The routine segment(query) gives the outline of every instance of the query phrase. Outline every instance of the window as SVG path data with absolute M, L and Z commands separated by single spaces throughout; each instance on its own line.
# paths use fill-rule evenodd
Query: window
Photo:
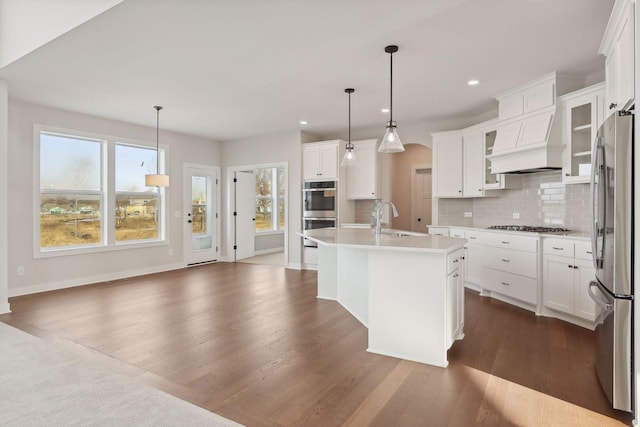
M 163 241 L 163 191 L 145 186 L 144 180 L 147 173 L 156 173 L 156 150 L 115 141 L 108 138 L 80 136 L 81 132 L 56 133 L 36 125 L 36 137 L 39 180 L 39 211 L 34 254 L 68 253 L 73 250 L 90 251 L 114 248 L 118 244 L 127 243 L 151 244 Z M 162 171 L 164 157 L 160 149 Z M 113 179 L 108 178 L 113 172 Z
M 101 171 L 103 141 L 87 139 L 42 132 L 40 136 L 40 248 L 98 245 L 102 243 L 102 210 L 103 202 Z
M 285 222 L 285 202 L 284 198 L 285 194 L 286 177 L 285 168 L 260 168 L 255 171 L 256 187 L 256 211 L 255 215 L 256 219 L 256 232 L 278 231 L 284 230 Z M 273 206 L 277 207 L 274 214 Z
M 154 149 L 143 148 L 121 144 L 115 144 L 115 189 L 116 193 L 115 226 L 115 238 L 116 242 L 157 239 L 159 235 L 158 209 L 159 205 L 159 196 L 157 187 L 150 188 L 145 186 L 145 174 L 155 173 L 156 153 Z

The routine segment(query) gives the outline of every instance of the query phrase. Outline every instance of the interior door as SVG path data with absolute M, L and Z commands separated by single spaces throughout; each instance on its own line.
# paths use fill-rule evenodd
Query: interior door
M 414 209 L 411 210 L 414 212 L 414 217 L 412 220 L 412 231 L 427 233 L 426 225 L 431 224 L 432 202 L 432 170 L 429 168 L 419 168 L 414 170 L 414 187 L 413 201 Z
M 218 190 L 218 169 L 213 167 L 185 166 L 184 171 L 184 233 L 185 239 L 184 244 L 185 252 L 184 257 L 187 265 L 216 261 L 218 257 L 217 231 L 218 227 L 218 208 L 217 204 Z
M 253 170 L 248 171 L 240 171 L 234 172 L 234 210 L 235 228 L 234 249 L 236 261 L 254 256 L 255 246 L 255 216 L 256 200 L 255 177 Z

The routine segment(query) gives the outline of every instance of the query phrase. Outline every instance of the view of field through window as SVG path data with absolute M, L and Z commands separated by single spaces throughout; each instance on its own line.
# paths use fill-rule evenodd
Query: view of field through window
M 51 248 L 101 244 L 105 238 L 103 216 L 104 184 L 102 180 L 104 160 L 103 156 L 105 141 L 51 133 L 40 132 L 40 248 Z M 115 144 L 115 205 L 113 234 L 117 242 L 155 239 L 159 238 L 159 210 L 160 196 L 157 188 L 147 188 L 144 183 L 145 173 L 155 173 L 156 150 L 121 144 Z
M 256 185 L 255 189 L 256 195 L 256 205 L 255 220 L 256 231 L 270 231 L 283 230 L 285 225 L 284 199 L 286 180 L 285 168 L 261 168 L 255 170 L 255 175 Z M 276 216 L 272 215 L 274 205 L 277 206 Z

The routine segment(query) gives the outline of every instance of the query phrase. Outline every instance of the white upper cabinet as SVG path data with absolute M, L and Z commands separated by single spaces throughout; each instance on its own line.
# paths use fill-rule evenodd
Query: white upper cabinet
M 489 121 L 482 130 L 483 143 L 484 181 L 483 186 L 484 190 L 508 189 L 521 188 L 522 186 L 522 179 L 521 175 L 506 174 L 493 173 L 491 162 L 486 156 L 492 155 L 497 137 L 497 121 Z
M 435 197 L 463 197 L 463 185 L 462 156 L 463 150 L 462 133 L 458 131 L 437 134 L 433 134 L 433 193 Z
M 463 185 L 463 197 L 479 197 L 484 195 L 483 185 L 484 179 L 483 171 L 484 165 L 483 132 L 479 129 L 463 133 L 463 161 L 462 165 Z
M 504 120 L 532 112 L 555 105 L 556 83 L 556 73 L 552 73 L 525 85 L 496 97 L 499 103 L 499 120 Z
M 435 197 L 484 197 L 484 171 L 485 165 L 482 127 L 475 127 L 459 131 L 446 132 L 433 134 L 433 193 Z
M 593 145 L 597 131 L 604 119 L 605 113 L 605 84 L 601 83 L 563 96 L 559 100 L 562 116 L 562 136 L 565 147 L 563 154 L 563 183 L 567 184 L 574 183 L 588 183 L 590 180 Z
M 373 199 L 380 198 L 378 192 L 378 182 L 379 178 L 378 169 L 378 162 L 377 139 L 370 139 L 372 140 L 353 141 L 356 164 L 351 166 L 347 167 L 347 198 L 352 200 Z
M 616 0 L 600 48 L 599 53 L 606 56 L 605 64 L 606 84 L 606 102 L 608 113 L 628 107 L 628 102 L 634 99 L 635 86 L 634 79 L 635 74 L 634 51 L 635 47 L 634 40 L 634 26 L 635 9 L 634 2 L 630 0 Z
M 303 176 L 305 180 L 336 180 L 338 177 L 338 151 L 339 141 L 332 141 L 313 143 L 307 143 L 303 144 Z

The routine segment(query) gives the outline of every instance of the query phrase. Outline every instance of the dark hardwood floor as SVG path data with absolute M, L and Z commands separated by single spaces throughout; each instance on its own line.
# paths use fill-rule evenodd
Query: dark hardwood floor
M 11 299 L 12 313 L 0 316 L 0 320 L 35 335 L 82 350 L 115 368 L 228 418 L 250 426 L 329 426 L 333 425 L 416 426 L 611 426 L 630 425 L 630 415 L 612 410 L 598 384 L 593 367 L 594 336 L 591 331 L 554 319 L 536 317 L 533 313 L 466 291 L 465 338 L 455 343 L 449 353 L 450 366 L 445 369 L 367 353 L 367 330 L 336 302 L 316 299 L 316 273 L 266 265 L 219 263 L 170 272 Z

